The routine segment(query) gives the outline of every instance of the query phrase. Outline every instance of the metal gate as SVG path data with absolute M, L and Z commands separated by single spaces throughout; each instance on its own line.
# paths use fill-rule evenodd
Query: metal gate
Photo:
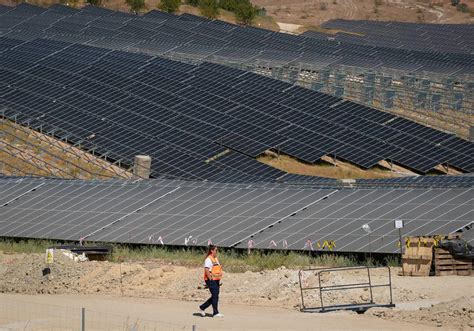
M 303 269 L 299 271 L 299 281 L 301 292 L 301 312 L 327 312 L 339 310 L 351 310 L 359 313 L 363 313 L 368 309 L 374 307 L 395 307 L 392 297 L 391 270 L 389 267 L 379 267 L 358 266 L 354 267 L 319 268 L 313 268 Z M 335 305 L 326 305 L 323 298 L 323 293 L 327 292 L 352 290 L 353 289 L 368 289 L 369 295 L 369 302 L 359 303 L 343 303 Z M 357 271 L 358 269 L 366 273 L 367 279 L 361 282 L 351 283 L 345 284 L 327 285 L 322 284 L 321 275 L 333 273 L 342 273 L 350 271 Z M 371 272 L 373 269 L 383 269 L 387 270 L 388 283 L 372 285 Z M 374 303 L 373 288 L 389 287 L 389 297 L 386 303 Z M 305 302 L 305 294 L 309 291 L 319 291 L 319 305 L 313 307 L 309 306 Z M 317 286 L 310 286 L 305 279 L 305 273 L 310 273 L 317 278 Z

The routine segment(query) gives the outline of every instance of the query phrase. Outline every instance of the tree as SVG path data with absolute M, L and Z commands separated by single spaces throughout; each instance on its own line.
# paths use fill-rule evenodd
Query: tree
M 219 13 L 217 0 L 200 0 L 199 7 L 200 11 L 202 15 L 208 18 L 213 19 L 217 18 Z
M 246 25 L 250 25 L 253 21 L 255 18 L 257 14 L 257 10 L 256 9 L 253 5 L 249 4 L 239 4 L 236 9 L 235 11 L 236 19 L 240 22 Z
M 171 13 L 172 13 L 176 12 L 179 8 L 181 3 L 181 0 L 161 0 L 160 3 L 159 8 L 164 11 Z
M 86 2 L 93 6 L 100 6 L 101 4 L 101 0 L 86 0 Z
M 200 1 L 198 0 L 186 0 L 186 3 L 192 6 L 196 7 L 198 6 Z
M 456 6 L 459 5 L 460 1 L 461 0 L 451 0 L 451 4 L 452 6 Z
M 219 0 L 219 7 L 225 10 L 233 12 L 235 11 L 240 2 L 239 0 Z
M 145 7 L 145 0 L 126 0 L 126 2 L 130 7 L 131 11 L 135 12 L 136 13 L 140 11 L 141 9 Z

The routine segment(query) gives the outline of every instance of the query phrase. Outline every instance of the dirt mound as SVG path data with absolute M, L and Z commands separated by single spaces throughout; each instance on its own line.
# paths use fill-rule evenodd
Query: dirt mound
M 407 311 L 396 309 L 371 309 L 366 313 L 383 319 L 391 319 L 399 321 L 422 323 L 428 325 L 433 325 L 444 328 L 442 329 L 457 330 L 472 330 L 474 327 L 474 320 L 473 301 L 472 297 L 462 297 L 462 298 L 433 305 L 428 308 L 419 308 L 419 310 Z
M 150 261 L 138 263 L 117 263 L 93 261 L 76 262 L 65 256 L 61 251 L 55 250 L 54 262 L 50 267 L 51 273 L 45 275 L 43 271 L 46 267 L 43 254 L 32 254 L 0 255 L 1 266 L 0 271 L 0 292 L 7 293 L 40 294 L 72 294 L 76 293 L 85 294 L 99 293 L 137 297 L 165 297 L 170 299 L 200 301 L 204 299 L 209 295 L 202 282 L 202 269 L 198 266 L 192 268 L 163 263 L 159 261 Z M 298 272 L 282 266 L 275 270 L 239 273 L 225 273 L 222 290 L 225 294 L 223 300 L 230 303 L 264 304 L 274 306 L 299 308 L 301 299 L 300 294 Z M 331 294 L 324 297 L 326 304 L 337 303 L 344 299 L 356 303 L 360 298 L 360 292 L 342 296 L 338 293 Z M 307 295 L 307 304 L 319 303 L 319 295 L 314 291 Z M 323 280 L 334 284 L 343 282 L 340 278 L 324 276 Z M 318 280 L 312 275 L 308 275 L 304 280 L 313 284 Z M 365 293 L 363 300 L 369 299 Z

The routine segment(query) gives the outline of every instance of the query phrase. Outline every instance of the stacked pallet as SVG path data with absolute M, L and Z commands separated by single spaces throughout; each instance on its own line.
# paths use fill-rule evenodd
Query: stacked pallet
M 473 260 L 467 259 L 462 259 L 456 258 L 447 250 L 440 248 L 435 248 L 434 253 L 434 259 L 435 275 L 437 276 L 456 275 L 469 276 L 474 274 L 473 269 Z
M 433 247 L 435 246 L 436 240 L 432 237 L 407 237 L 405 244 L 406 248 L 402 258 L 402 271 L 399 275 L 408 276 L 429 276 L 430 273 L 433 255 Z

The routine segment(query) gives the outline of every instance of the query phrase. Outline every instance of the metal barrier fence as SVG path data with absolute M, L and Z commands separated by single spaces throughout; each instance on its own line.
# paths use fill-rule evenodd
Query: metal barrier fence
M 316 268 L 300 270 L 299 275 L 299 281 L 301 293 L 301 311 L 306 312 L 326 312 L 338 310 L 350 310 L 362 313 L 370 308 L 377 307 L 396 307 L 393 303 L 391 275 L 391 271 L 390 267 L 379 267 L 358 266 L 354 267 Z M 344 298 L 342 302 L 328 304 L 324 299 L 324 294 L 337 291 L 358 290 L 356 289 L 369 291 L 367 297 L 360 302 Z M 349 283 L 339 282 L 343 276 L 337 277 L 331 277 L 331 275 L 343 273 L 346 272 L 359 272 L 363 278 L 359 281 Z M 374 284 L 370 272 L 375 269 L 385 269 L 388 283 Z M 388 299 L 385 303 L 376 303 L 374 299 L 374 288 L 387 288 L 389 293 L 387 295 Z M 305 299 L 305 294 L 310 291 L 317 291 L 314 302 L 308 303 Z M 328 282 L 323 280 L 323 276 L 328 276 L 328 278 L 335 278 L 339 280 L 334 283 Z M 308 276 L 313 276 L 314 280 L 312 284 L 308 281 Z
M 55 305 L 5 298 L 3 301 L 0 296 L 0 331 L 12 330 L 68 330 L 73 331 L 118 330 L 129 331 L 188 330 L 197 330 L 196 326 L 189 326 L 177 324 L 154 320 L 150 320 L 136 317 L 102 312 L 78 307 L 71 307 L 60 305 Z

